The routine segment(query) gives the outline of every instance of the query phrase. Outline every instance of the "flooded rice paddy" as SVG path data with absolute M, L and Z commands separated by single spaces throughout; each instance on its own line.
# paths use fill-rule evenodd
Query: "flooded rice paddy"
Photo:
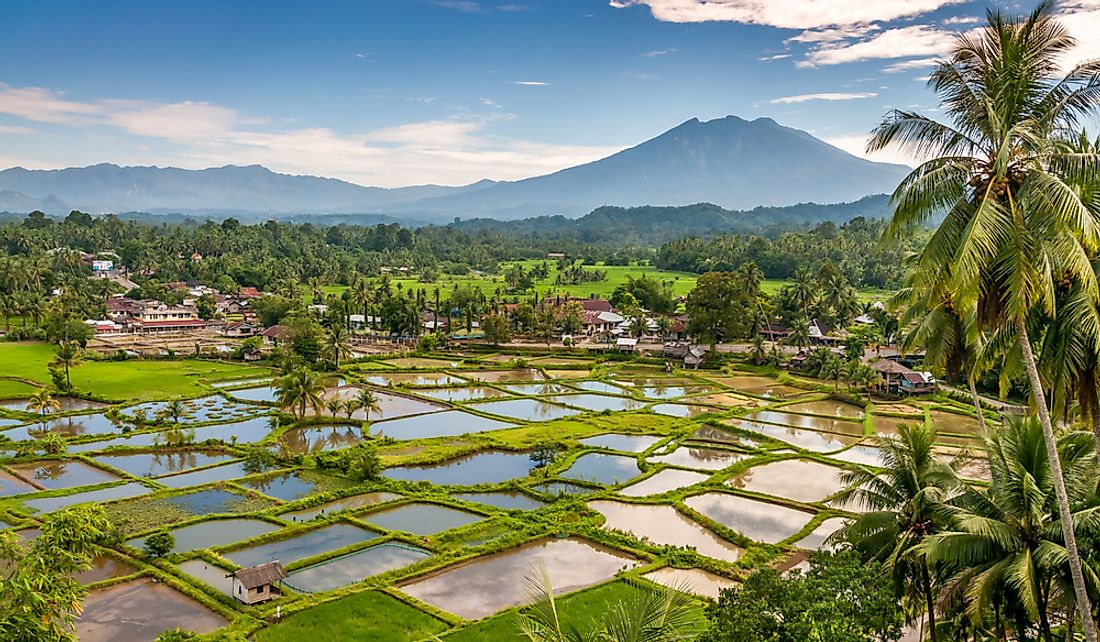
M 556 594 L 562 595 L 611 579 L 621 568 L 632 566 L 635 561 L 624 554 L 605 549 L 580 539 L 562 539 L 534 543 L 501 553 L 481 558 L 399 587 L 401 591 L 428 604 L 466 619 L 477 619 L 507 608 L 524 603 L 525 578 L 535 569 L 544 569 Z
M 406 440 L 455 436 L 515 428 L 516 424 L 480 416 L 458 410 L 450 410 L 443 412 L 391 420 L 373 424 L 369 427 L 372 435 L 392 438 L 398 440 Z
M 514 419 L 537 422 L 554 420 L 579 414 L 580 410 L 565 407 L 536 399 L 521 398 L 499 401 L 482 402 L 468 406 L 478 411 Z
M 693 417 L 709 413 L 718 413 L 723 411 L 720 409 L 708 406 L 694 404 L 666 403 L 662 403 L 651 406 L 651 410 L 656 413 L 673 417 L 684 418 Z
M 308 508 L 280 514 L 278 518 L 292 522 L 306 522 L 336 512 L 355 510 L 395 500 L 402 497 L 398 494 L 385 492 L 372 492 L 343 498 Z
M 712 471 L 727 468 L 740 461 L 747 459 L 750 455 L 733 451 L 713 448 L 690 446 L 682 446 L 668 454 L 657 456 L 650 456 L 648 461 L 678 467 Z
M 167 585 L 148 579 L 139 579 L 90 592 L 85 600 L 84 609 L 76 624 L 77 636 L 81 642 L 116 642 L 121 639 L 130 642 L 153 642 L 162 631 L 177 628 L 202 633 L 208 633 L 228 623 L 225 618 Z
M 581 444 L 591 447 L 601 448 L 623 452 L 639 453 L 643 452 L 663 438 L 647 435 L 609 434 L 605 434 L 578 440 Z
M 431 552 L 417 547 L 396 542 L 384 542 L 351 554 L 322 562 L 290 573 L 285 583 L 296 590 L 309 593 L 328 591 L 360 581 L 364 579 L 413 564 L 430 556 Z
M 158 482 L 170 488 L 183 488 L 239 478 L 249 474 L 246 464 L 242 462 L 236 462 L 156 479 Z
M 636 399 L 624 397 L 616 397 L 593 394 L 572 394 L 549 397 L 548 400 L 557 403 L 571 406 L 594 412 L 611 411 L 632 411 L 642 409 L 646 403 Z
M 444 373 L 381 373 L 364 377 L 365 381 L 374 385 L 387 387 L 392 386 L 421 386 L 425 387 L 440 386 L 446 386 L 467 383 L 465 379 L 460 378 Z
M 157 477 L 182 472 L 196 468 L 227 462 L 235 457 L 231 455 L 214 451 L 188 450 L 171 451 L 117 455 L 99 455 L 94 459 L 102 464 L 138 477 Z
M 801 530 L 814 515 L 790 508 L 726 493 L 710 492 L 688 498 L 684 501 L 685 505 L 710 519 L 740 533 L 752 540 L 773 544 L 789 538 Z
M 593 482 L 603 485 L 617 485 L 640 475 L 640 471 L 634 458 L 617 455 L 597 453 L 588 453 L 577 458 L 571 467 L 562 473 L 561 477 Z
M 494 492 L 490 493 L 461 493 L 451 495 L 455 499 L 493 506 L 505 510 L 533 510 L 543 507 L 545 503 L 520 492 Z
M 148 488 L 137 482 L 132 482 L 125 484 L 96 490 L 81 492 L 69 495 L 43 498 L 29 499 L 23 502 L 26 507 L 42 513 L 49 513 L 70 506 L 88 503 L 100 503 L 135 497 L 151 492 Z
M 747 414 L 746 419 L 775 424 L 779 424 L 818 431 L 822 431 L 860 437 L 864 436 L 864 429 L 861 423 L 846 420 L 799 414 L 778 410 L 765 410 Z
M 427 481 L 436 485 L 446 485 L 467 486 L 488 483 L 498 483 L 512 479 L 526 477 L 534 465 L 527 453 L 494 452 L 490 451 L 457 458 L 440 464 L 420 466 L 400 466 L 387 469 L 383 475 L 391 479 L 416 482 Z
M 443 388 L 424 390 L 418 390 L 417 394 L 444 401 L 457 402 L 464 402 L 508 396 L 508 393 L 498 389 L 486 386 L 467 386 L 469 387 Z
M 862 419 L 864 415 L 864 408 L 855 405 L 831 400 L 800 402 L 783 406 L 783 410 L 787 411 L 853 419 Z
M 708 474 L 676 469 L 664 469 L 650 477 L 624 488 L 619 491 L 622 495 L 630 497 L 642 497 L 656 495 L 701 483 L 709 478 Z
M 674 507 L 665 505 L 644 505 L 602 500 L 587 503 L 589 507 L 606 517 L 605 528 L 628 532 L 637 538 L 659 546 L 664 545 L 695 548 L 702 555 L 729 562 L 735 562 L 744 553 L 743 549 L 722 539 L 709 530 L 680 514 Z
M 354 447 L 364 440 L 361 427 L 349 425 L 319 426 L 314 425 L 291 428 L 279 436 L 278 442 L 280 449 L 293 455 L 308 454 L 330 450 L 344 449 Z
M 362 516 L 362 520 L 383 530 L 408 532 L 420 535 L 431 535 L 477 522 L 484 518 L 483 516 L 435 504 L 423 503 L 411 503 L 385 509 Z
M 484 371 L 476 371 L 464 372 L 463 376 L 470 378 L 468 379 L 484 382 L 509 382 L 532 381 L 541 381 L 547 378 L 539 370 L 533 369 L 518 369 L 516 370 Z
M 89 465 L 80 461 L 52 461 L 47 460 L 32 463 L 14 464 L 10 466 L 11 471 L 28 482 L 43 489 L 55 490 L 106 483 L 120 480 L 117 476 L 101 469 Z
M 239 565 L 248 567 L 275 561 L 281 562 L 284 566 L 300 560 L 368 541 L 379 537 L 378 533 L 348 524 L 336 523 L 282 539 L 263 543 L 223 553 L 223 557 Z
M 279 526 L 262 520 L 252 519 L 225 519 L 207 521 L 192 525 L 169 530 L 176 542 L 171 552 L 179 553 L 219 546 L 225 546 L 279 530 Z M 128 540 L 127 545 L 140 550 L 144 546 L 145 536 Z
M 843 489 L 839 478 L 843 469 L 811 461 L 794 459 L 755 466 L 735 475 L 727 482 L 731 487 L 780 497 L 802 502 L 815 502 L 823 500 Z
M 737 586 L 735 581 L 698 569 L 684 569 L 665 567 L 642 575 L 643 578 L 670 589 L 687 591 L 698 596 L 714 600 L 718 599 L 721 591 Z

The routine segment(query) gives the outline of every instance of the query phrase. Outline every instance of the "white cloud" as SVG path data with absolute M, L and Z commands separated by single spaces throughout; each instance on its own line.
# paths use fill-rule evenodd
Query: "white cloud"
M 953 32 L 945 31 L 922 25 L 914 25 L 903 27 L 887 29 L 869 38 L 856 42 L 822 46 L 808 53 L 806 60 L 798 62 L 798 66 L 805 67 L 832 65 L 878 59 L 892 59 L 915 56 L 923 56 L 927 57 L 944 55 L 950 51 L 955 41 Z
M 866 146 L 871 136 L 864 134 L 849 134 L 831 137 L 824 137 L 823 141 L 859 157 L 874 161 L 906 165 L 912 167 L 918 165 L 918 160 L 897 150 L 889 149 L 871 154 L 867 153 Z
M 27 127 L 17 126 L 10 126 L 0 125 L 0 135 L 28 135 L 36 133 L 33 129 Z
M 900 62 L 892 64 L 882 70 L 886 73 L 898 73 L 918 69 L 922 69 L 934 66 L 939 62 L 939 58 L 920 58 Z
M 1078 41 L 1078 45 L 1063 61 L 1063 68 L 1067 70 L 1084 61 L 1093 59 L 1100 58 L 1100 39 L 1096 36 L 1100 31 L 1100 0 L 1064 0 L 1059 6 L 1060 19 L 1067 29 Z
M 641 54 L 642 56 L 651 58 L 656 57 L 664 56 L 677 51 L 677 48 L 669 48 L 665 49 L 662 49 L 650 51 Z
M 839 93 L 828 92 L 786 96 L 767 101 L 772 104 L 794 104 L 812 101 L 841 101 L 861 99 L 877 96 L 877 94 L 869 92 L 847 93 Z
M 551 83 L 540 81 L 514 81 L 513 84 L 527 86 L 550 86 Z
M 617 8 L 636 6 L 648 6 L 655 19 L 668 22 L 688 23 L 720 21 L 762 25 L 791 29 L 816 29 L 835 26 L 858 25 L 918 16 L 948 5 L 963 3 L 969 0 L 877 0 L 869 2 L 854 2 L 850 0 L 609 0 L 610 6 Z
M 791 57 L 791 54 L 787 53 L 781 53 L 772 55 L 759 57 L 758 60 L 762 62 L 772 61 L 785 59 Z
M 332 176 L 366 185 L 397 186 L 419 183 L 464 184 L 484 178 L 511 180 L 542 174 L 601 158 L 619 151 L 623 147 L 550 144 L 498 136 L 490 132 L 493 124 L 510 117 L 496 112 L 488 115 L 425 121 L 355 133 L 338 132 L 322 126 L 278 131 L 266 120 L 247 117 L 230 108 L 203 102 L 158 103 L 111 99 L 74 101 L 57 92 L 39 88 L 16 88 L 0 85 L 0 113 L 78 133 L 93 133 L 97 141 L 90 147 L 74 134 L 64 147 L 38 146 L 32 159 L 0 156 L 0 164 L 51 167 L 70 166 L 74 158 L 130 164 L 153 164 L 199 168 L 228 164 L 261 164 L 280 172 Z M 4 125 L 0 134 L 35 133 L 27 127 Z

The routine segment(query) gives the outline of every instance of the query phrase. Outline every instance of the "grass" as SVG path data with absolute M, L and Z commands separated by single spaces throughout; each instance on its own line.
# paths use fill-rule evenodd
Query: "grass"
M 269 374 L 266 369 L 220 362 L 185 359 L 170 360 L 86 361 L 71 371 L 72 384 L 79 390 L 104 398 L 122 400 L 148 400 L 197 395 L 205 391 L 200 379 L 246 378 Z M 0 343 L 0 367 L 5 375 L 33 380 L 48 385 L 52 380 L 47 365 L 56 351 L 52 345 L 39 342 L 19 342 L 15 343 Z
M 609 298 L 617 286 L 625 282 L 628 276 L 638 277 L 644 275 L 650 278 L 669 283 L 675 296 L 686 296 L 695 286 L 699 275 L 687 272 L 662 270 L 650 265 L 606 266 L 602 264 L 586 265 L 586 269 L 604 271 L 608 278 L 604 281 L 571 285 L 556 285 L 557 267 L 553 261 L 547 261 L 551 268 L 548 278 L 537 283 L 535 289 L 541 297 L 546 294 L 585 297 Z M 434 288 L 440 287 L 442 296 L 459 285 L 478 288 L 489 294 L 498 289 L 505 292 L 506 284 L 502 274 L 481 277 L 469 276 L 440 275 L 434 282 L 424 283 L 415 277 L 400 277 L 390 279 L 394 289 L 399 283 L 403 290 L 427 289 L 429 296 Z M 882 299 L 891 294 L 886 291 L 871 289 L 858 290 L 859 301 L 873 301 Z M 780 279 L 766 279 L 762 284 L 762 291 L 768 294 L 775 294 L 787 281 Z M 539 259 L 502 263 L 499 272 L 503 273 L 505 267 L 519 263 L 527 270 L 543 261 Z M 327 285 L 322 287 L 324 294 L 341 294 L 348 286 L 336 285 Z
M 557 604 L 564 626 L 573 625 L 584 631 L 590 630 L 616 604 L 639 596 L 646 590 L 628 582 L 619 580 L 557 600 Z M 444 638 L 445 642 L 471 642 L 487 640 L 496 640 L 519 639 L 519 631 L 516 611 L 510 611 L 487 619 L 479 621 Z M 698 609 L 698 620 L 703 621 L 703 608 Z
M 7 379 L 0 379 L 0 399 L 7 399 L 22 398 L 30 396 L 36 389 L 35 387 L 22 381 Z
M 258 642 L 299 642 L 306 637 L 316 640 L 370 640 L 374 642 L 410 642 L 427 639 L 447 628 L 444 623 L 382 592 L 370 591 L 356 594 L 317 606 L 296 614 L 270 627 L 258 631 L 253 638 Z

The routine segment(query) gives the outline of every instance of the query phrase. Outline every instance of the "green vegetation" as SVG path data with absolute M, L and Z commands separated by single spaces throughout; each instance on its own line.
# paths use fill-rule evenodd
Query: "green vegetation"
M 299 642 L 304 638 L 323 640 L 366 639 L 381 642 L 415 642 L 437 635 L 446 629 L 446 624 L 380 591 L 365 591 L 336 600 L 324 603 L 286 618 L 272 626 L 261 630 L 256 635 L 257 642 Z
M 269 374 L 267 369 L 221 362 L 184 359 L 180 360 L 87 361 L 71 372 L 72 384 L 75 389 L 100 398 L 115 400 L 146 400 L 194 396 L 207 390 L 202 383 L 203 379 L 255 378 Z M 47 365 L 54 357 L 54 347 L 43 343 L 0 343 L 0 362 L 5 364 L 4 376 L 35 381 L 46 386 L 52 381 Z

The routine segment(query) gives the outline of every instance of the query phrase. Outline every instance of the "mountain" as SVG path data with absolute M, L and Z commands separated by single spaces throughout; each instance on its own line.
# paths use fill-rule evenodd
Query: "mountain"
M 518 218 L 549 214 L 579 216 L 599 206 L 681 205 L 706 201 L 734 211 L 761 206 L 783 206 L 806 202 L 829 203 L 853 201 L 869 194 L 890 193 L 910 170 L 904 166 L 872 162 L 854 156 L 803 131 L 780 125 L 768 117 L 749 121 L 734 116 L 703 122 L 694 118 L 650 140 L 606 158 L 547 175 L 514 182 L 503 182 L 473 193 L 448 196 L 397 205 L 398 211 L 445 212 L 458 216 L 481 215 L 494 218 Z
M 0 171 L 0 209 L 23 211 L 26 207 L 15 209 L 14 205 L 29 204 L 50 214 L 66 214 L 73 208 L 97 213 L 131 211 L 185 213 L 196 212 L 227 215 L 243 213 L 290 214 L 300 213 L 379 212 L 395 204 L 487 188 L 495 183 L 487 180 L 461 187 L 425 185 L 391 189 L 361 186 L 337 179 L 281 174 L 260 166 L 228 166 L 198 170 L 150 167 L 124 167 L 105 163 L 87 167 L 56 170 L 29 170 L 18 167 Z M 24 198 L 5 197 L 9 192 L 18 194 Z
M 73 208 L 96 212 L 140 211 L 221 215 L 384 214 L 403 220 L 442 221 L 456 217 L 512 219 L 554 215 L 576 218 L 601 206 L 676 206 L 705 202 L 730 210 L 745 210 L 761 206 L 785 206 L 800 203 L 834 203 L 855 201 L 867 195 L 892 191 L 908 171 L 908 167 L 864 161 L 803 131 L 783 126 L 766 117 L 748 121 L 734 116 L 704 122 L 694 118 L 654 138 L 606 158 L 542 176 L 508 182 L 483 181 L 460 187 L 428 185 L 390 189 L 361 186 L 335 179 L 277 174 L 261 166 L 230 166 L 200 170 L 147 167 L 123 167 L 107 164 L 59 170 L 29 170 L 18 168 L 0 171 L 0 209 L 19 210 L 6 205 L 5 194 L 12 191 L 12 203 L 42 203 L 50 214 L 63 214 Z

